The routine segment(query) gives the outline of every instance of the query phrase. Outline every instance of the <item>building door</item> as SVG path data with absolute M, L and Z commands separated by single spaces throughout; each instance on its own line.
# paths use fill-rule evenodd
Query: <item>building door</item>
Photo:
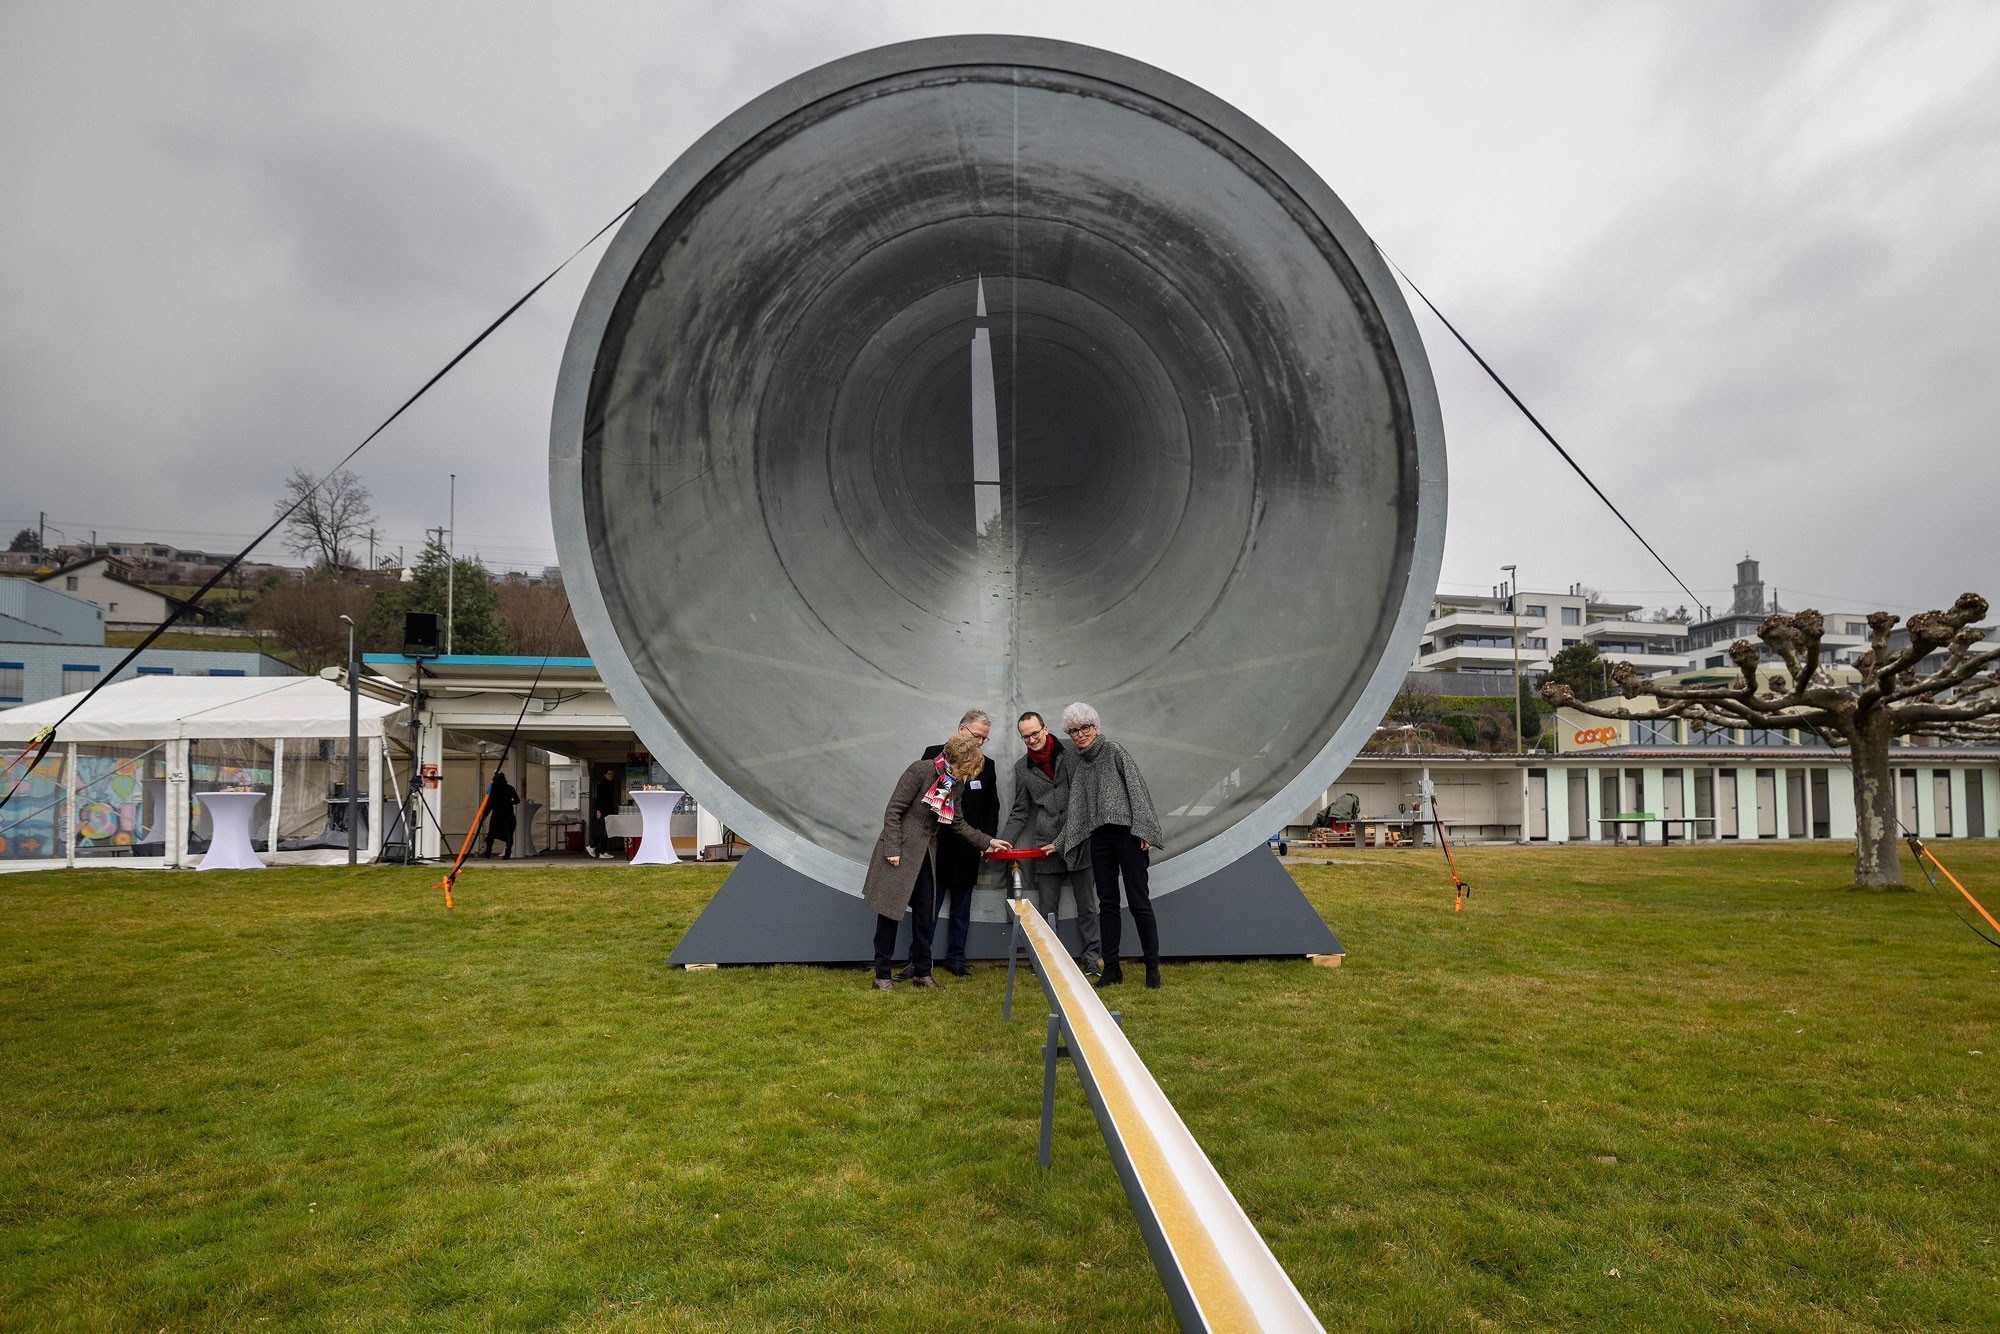
M 1593 832 L 1589 826 L 1588 797 L 1588 774 L 1580 770 L 1572 770 L 1568 776 L 1568 808 L 1570 839 L 1574 841 L 1591 839 Z
M 1603 771 L 1600 780 L 1600 817 L 1606 819 L 1622 812 L 1623 806 L 1620 797 L 1620 774 L 1617 769 Z M 1615 841 L 1622 841 L 1624 836 L 1623 827 L 1616 825 L 1599 825 L 1603 836 Z
M 1693 815 L 1697 822 L 1690 830 L 1690 839 L 1716 836 L 1715 813 L 1714 772 L 1704 769 L 1694 771 L 1692 777 L 1694 808 Z
M 1775 838 L 1777 834 L 1776 787 L 1776 771 L 1772 769 L 1756 769 L 1755 775 L 1756 825 L 1758 838 Z
M 1829 771 L 1821 766 L 1810 771 L 1811 821 L 1812 838 L 1825 839 L 1830 837 L 1829 788 Z
M 1983 792 L 1983 775 L 1978 769 L 1969 769 L 1966 774 L 1965 784 L 1966 798 L 1965 823 L 1966 837 L 1982 838 L 1986 836 L 1985 807 Z
M 1739 837 L 1738 818 L 1738 790 L 1736 770 L 1732 768 L 1718 769 L 1715 774 L 1716 794 L 1716 829 L 1718 837 L 1733 839 Z
M 1793 838 L 1805 838 L 1808 827 L 1807 788 L 1804 770 L 1790 769 L 1785 771 L 1787 802 L 1787 836 Z
M 1937 837 L 1951 837 L 1954 831 L 1951 794 L 1950 773 L 1947 769 L 1932 770 L 1933 778 L 1935 830 Z
M 1918 829 L 1917 800 L 1917 777 L 1915 769 L 1896 770 L 1897 798 L 1897 817 L 1905 831 L 1914 835 Z
M 1681 769 L 1664 769 L 1663 774 L 1663 789 L 1660 815 L 1669 822 L 1682 819 L 1685 813 L 1682 774 Z M 1669 823 L 1662 825 L 1663 836 L 1667 841 L 1685 836 L 1685 826 Z
M 1544 769 L 1529 770 L 1528 781 L 1528 837 L 1532 840 L 1548 840 L 1549 834 L 1548 772 Z

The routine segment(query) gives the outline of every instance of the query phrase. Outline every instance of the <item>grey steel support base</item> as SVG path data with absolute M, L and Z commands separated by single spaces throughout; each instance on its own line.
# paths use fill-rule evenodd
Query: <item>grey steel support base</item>
M 1041 1168 L 1048 1169 L 1051 1165 L 1056 1076 L 1059 1059 L 1071 1058 L 1072 1054 L 1065 1042 L 1066 1034 L 1059 1016 L 1051 1012 L 1047 1017 L 1047 1024 L 1044 1048 L 1044 1075 L 1038 1161 Z M 1113 1010 L 1108 1012 L 1122 1030 L 1122 1011 Z
M 738 864 L 669 956 L 668 964 L 856 964 L 870 961 L 876 916 L 857 897 L 828 887 L 754 850 Z M 1342 953 L 1339 942 L 1271 852 L 1261 846 L 1225 868 L 1153 900 L 1164 957 L 1172 959 L 1278 957 Z M 966 957 L 983 961 L 1009 958 L 1008 923 L 973 921 Z M 1059 933 L 1072 953 L 1081 948 L 1073 920 L 1063 921 Z M 1128 921 L 1122 937 L 1125 958 L 1138 947 L 1136 933 Z M 907 957 L 908 923 L 898 944 L 899 957 Z M 938 923 L 940 945 L 947 924 Z

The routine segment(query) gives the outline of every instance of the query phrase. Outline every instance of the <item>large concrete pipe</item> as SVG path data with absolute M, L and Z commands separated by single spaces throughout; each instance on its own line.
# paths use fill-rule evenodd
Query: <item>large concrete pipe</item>
M 1164 72 L 1097 49 L 1011 36 L 909 42 L 835 61 L 776 88 L 727 118 L 666 170 L 619 233 L 586 292 L 561 368 L 552 432 L 552 501 L 567 587 L 592 656 L 643 741 L 706 807 L 798 873 L 855 893 L 896 773 L 974 704 L 992 712 L 1002 773 L 1018 750 L 1009 726 L 1020 711 L 1090 701 L 1143 766 L 1168 834 L 1154 889 L 1164 894 L 1235 861 L 1324 790 L 1372 732 L 1410 663 L 1440 565 L 1446 467 L 1434 386 L 1407 308 L 1368 238 L 1326 185 L 1278 140 L 1226 103 Z

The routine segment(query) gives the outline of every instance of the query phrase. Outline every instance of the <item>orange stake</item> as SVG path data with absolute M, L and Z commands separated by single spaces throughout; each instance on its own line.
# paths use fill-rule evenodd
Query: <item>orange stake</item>
M 484 792 L 466 837 L 451 869 L 436 887 L 443 891 L 447 910 L 453 909 L 451 889 L 469 852 L 489 803 L 491 794 L 491 783 Z
M 1922 856 L 1928 859 L 1978 912 L 1996 932 L 2000 932 L 2000 922 L 1996 920 L 1927 847 L 1919 842 L 1919 846 Z

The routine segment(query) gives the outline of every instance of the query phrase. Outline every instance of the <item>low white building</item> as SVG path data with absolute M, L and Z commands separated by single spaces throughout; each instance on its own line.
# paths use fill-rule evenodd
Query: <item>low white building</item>
M 1688 662 L 1678 645 L 1688 627 L 1678 622 L 1637 620 L 1642 606 L 1593 600 L 1576 585 L 1561 594 L 1497 589 L 1491 594 L 1436 598 L 1413 666 L 1419 671 L 1506 675 L 1515 671 L 1515 637 L 1520 639 L 1519 667 L 1526 676 L 1547 672 L 1556 653 L 1581 642 L 1593 642 L 1606 660 L 1628 660 L 1646 674 L 1683 670 Z

